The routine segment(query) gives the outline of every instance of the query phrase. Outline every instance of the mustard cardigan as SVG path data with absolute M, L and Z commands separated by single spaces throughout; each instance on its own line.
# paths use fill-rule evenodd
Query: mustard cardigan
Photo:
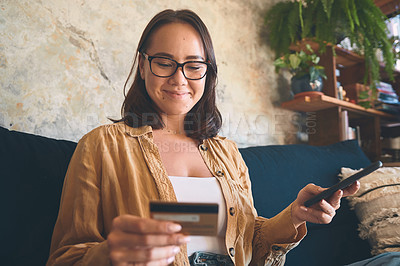
M 121 122 L 108 125 L 100 126 L 84 136 L 79 142 L 71 159 L 64 183 L 58 218 L 54 229 L 49 259 L 46 265 L 110 265 L 109 254 L 106 239 L 111 229 L 113 218 L 123 214 L 128 214 L 149 218 L 149 201 L 154 200 L 176 201 L 176 196 L 160 157 L 158 149 L 153 140 L 151 127 L 132 128 Z M 226 203 L 227 214 L 226 249 L 235 265 L 284 265 L 285 254 L 296 245 L 306 235 L 306 228 L 304 224 L 296 230 L 291 221 L 291 205 L 272 219 L 258 217 L 254 207 L 248 170 L 234 142 L 222 137 L 217 136 L 203 142 L 198 149 L 210 171 L 220 183 Z M 188 265 L 186 246 L 183 245 L 173 264 L 177 266 Z

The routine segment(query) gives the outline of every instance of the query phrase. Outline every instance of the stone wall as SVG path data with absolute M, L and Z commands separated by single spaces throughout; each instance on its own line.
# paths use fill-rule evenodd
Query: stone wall
M 120 110 L 123 99 L 123 86 L 133 60 L 135 49 L 142 31 L 149 20 L 158 12 L 167 8 L 177 9 L 188 8 L 198 13 L 208 27 L 213 38 L 219 71 L 218 105 L 224 118 L 222 134 L 238 142 L 239 146 L 293 143 L 297 132 L 296 115 L 278 107 L 281 101 L 288 98 L 287 79 L 276 76 L 272 63 L 274 56 L 266 44 L 263 22 L 263 15 L 270 5 L 278 1 L 266 0 L 150 0 L 17 0 L 0 0 L 0 125 L 7 128 L 52 137 L 77 141 L 87 132 L 101 124 L 110 123 L 109 118 L 120 118 Z

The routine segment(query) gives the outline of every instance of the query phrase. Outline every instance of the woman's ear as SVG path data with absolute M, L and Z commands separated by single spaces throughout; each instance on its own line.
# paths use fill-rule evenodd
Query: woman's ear
M 139 60 L 139 65 L 138 63 L 140 75 L 143 81 L 144 79 L 144 68 L 145 60 L 142 54 L 139 54 L 138 58 Z

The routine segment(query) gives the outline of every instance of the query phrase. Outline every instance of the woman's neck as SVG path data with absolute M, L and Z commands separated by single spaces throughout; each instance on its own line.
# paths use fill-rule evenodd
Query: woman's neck
M 185 115 L 168 115 L 164 114 L 163 116 L 162 114 L 162 119 L 165 126 L 163 129 L 165 131 L 172 134 L 181 134 L 185 135 L 184 124 Z

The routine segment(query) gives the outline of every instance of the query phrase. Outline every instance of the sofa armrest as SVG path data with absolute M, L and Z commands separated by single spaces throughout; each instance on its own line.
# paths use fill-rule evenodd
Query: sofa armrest
M 63 140 L 57 140 L 20 132 L 12 131 L 0 127 L 0 167 L 1 171 L 0 200 L 2 214 L 1 239 L 7 239 L 7 244 L 0 252 L 0 261 L 5 265 L 44 265 L 47 260 L 52 232 L 57 216 L 64 177 L 71 157 L 77 143 Z

